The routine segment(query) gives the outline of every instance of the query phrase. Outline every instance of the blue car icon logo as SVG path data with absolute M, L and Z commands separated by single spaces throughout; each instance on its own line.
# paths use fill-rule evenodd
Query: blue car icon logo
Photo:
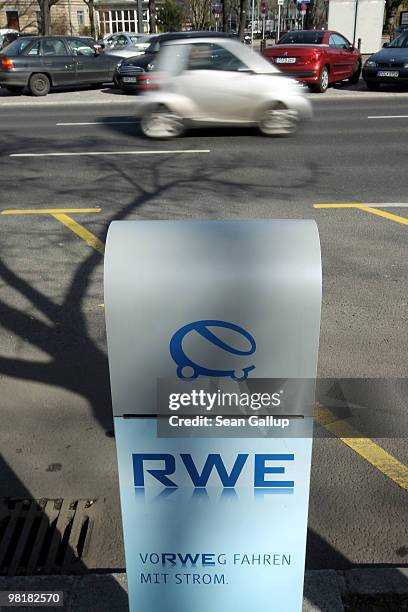
M 196 378 L 200 375 L 208 377 L 230 377 L 236 380 L 246 380 L 250 372 L 256 368 L 254 364 L 247 365 L 249 359 L 244 359 L 254 354 L 256 350 L 256 342 L 250 333 L 236 324 L 219 320 L 202 320 L 190 323 L 180 328 L 172 337 L 170 343 L 170 353 L 177 366 L 177 374 L 179 378 L 190 380 Z M 188 356 L 184 346 L 190 335 L 195 333 L 214 347 L 221 350 L 222 363 L 224 363 L 224 355 L 226 362 L 238 360 L 240 365 L 237 367 L 216 369 L 196 363 L 194 359 Z M 226 342 L 217 336 L 217 331 L 229 330 L 231 336 L 236 336 L 241 345 L 245 344 L 247 348 L 237 348 Z

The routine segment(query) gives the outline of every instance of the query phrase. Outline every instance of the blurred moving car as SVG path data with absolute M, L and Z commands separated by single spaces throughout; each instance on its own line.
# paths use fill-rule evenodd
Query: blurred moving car
M 150 43 L 152 35 L 122 33 L 120 34 L 116 34 L 109 38 L 104 42 L 105 53 L 125 58 L 132 57 L 142 54 L 146 50 Z
M 364 64 L 363 73 L 363 77 L 369 90 L 378 90 L 382 83 L 393 84 L 403 83 L 408 84 L 408 29 L 397 38 L 387 45 L 381 50 L 370 56 Z
M 44 37 L 40 36 L 18 38 L 0 53 L 0 86 L 5 87 L 15 93 L 21 93 L 26 86 L 33 96 L 46 96 L 52 87 L 68 87 L 78 85 L 100 85 L 104 83 L 113 81 L 113 75 L 118 62 L 117 57 L 100 54 L 97 47 L 89 43 L 90 38 L 55 36 Z
M 114 78 L 115 84 L 124 91 L 129 92 L 138 92 L 140 87 L 140 77 L 145 73 L 154 69 L 155 59 L 160 50 L 162 44 L 171 40 L 212 36 L 213 37 L 231 37 L 231 35 L 223 32 L 186 31 L 182 32 L 165 33 L 151 36 L 149 44 L 143 54 L 135 57 L 123 60 L 118 66 Z
M 296 131 L 302 120 L 312 117 L 311 105 L 304 95 L 302 86 L 280 74 L 278 70 L 253 50 L 233 39 L 213 37 L 209 38 L 180 39 L 169 42 L 163 46 L 158 58 L 156 80 L 159 90 L 146 92 L 142 98 L 141 127 L 143 134 L 150 138 L 168 138 L 180 136 L 186 127 L 193 126 L 226 125 L 257 126 L 264 135 L 287 135 Z
M 283 72 L 307 84 L 312 91 L 322 93 L 326 91 L 330 83 L 338 82 L 347 79 L 354 84 L 358 83 L 361 74 L 362 62 L 360 51 L 356 48 L 342 35 L 334 31 L 316 30 L 293 30 L 284 35 L 275 46 L 267 47 L 262 54 Z

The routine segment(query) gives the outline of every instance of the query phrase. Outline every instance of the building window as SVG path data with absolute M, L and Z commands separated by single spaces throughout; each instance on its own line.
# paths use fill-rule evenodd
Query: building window
M 84 10 L 77 10 L 77 19 L 78 25 L 79 27 L 83 27 L 85 24 L 85 19 Z
M 19 18 L 18 11 L 16 10 L 6 10 L 7 26 L 8 29 L 11 29 L 19 31 L 20 29 L 19 22 Z
M 137 11 L 133 10 L 116 10 L 108 11 L 99 12 L 101 31 L 106 35 L 124 31 L 129 32 L 137 32 Z

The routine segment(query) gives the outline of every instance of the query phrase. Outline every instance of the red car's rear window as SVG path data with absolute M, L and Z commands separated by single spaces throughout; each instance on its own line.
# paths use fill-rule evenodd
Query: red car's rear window
M 291 31 L 286 34 L 279 40 L 277 44 L 323 44 L 323 40 L 325 32 L 319 31 L 299 31 Z

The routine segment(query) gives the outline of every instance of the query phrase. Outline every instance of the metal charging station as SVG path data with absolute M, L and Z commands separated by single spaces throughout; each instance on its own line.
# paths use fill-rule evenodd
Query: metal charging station
M 171 427 L 171 435 L 161 434 L 159 425 L 168 417 L 157 414 L 161 380 L 185 384 L 187 389 L 217 381 L 218 389 L 235 387 L 249 389 L 258 379 L 315 380 L 317 367 L 321 301 L 321 258 L 317 225 L 311 220 L 252 220 L 248 221 L 136 221 L 112 222 L 108 234 L 105 264 L 105 307 L 113 406 L 130 607 L 132 612 L 242 612 L 255 611 L 300 612 L 302 607 L 313 424 L 312 412 L 298 409 L 287 430 L 276 436 L 236 434 L 226 427 L 201 429 L 199 433 Z M 296 400 L 302 406 L 302 394 Z

